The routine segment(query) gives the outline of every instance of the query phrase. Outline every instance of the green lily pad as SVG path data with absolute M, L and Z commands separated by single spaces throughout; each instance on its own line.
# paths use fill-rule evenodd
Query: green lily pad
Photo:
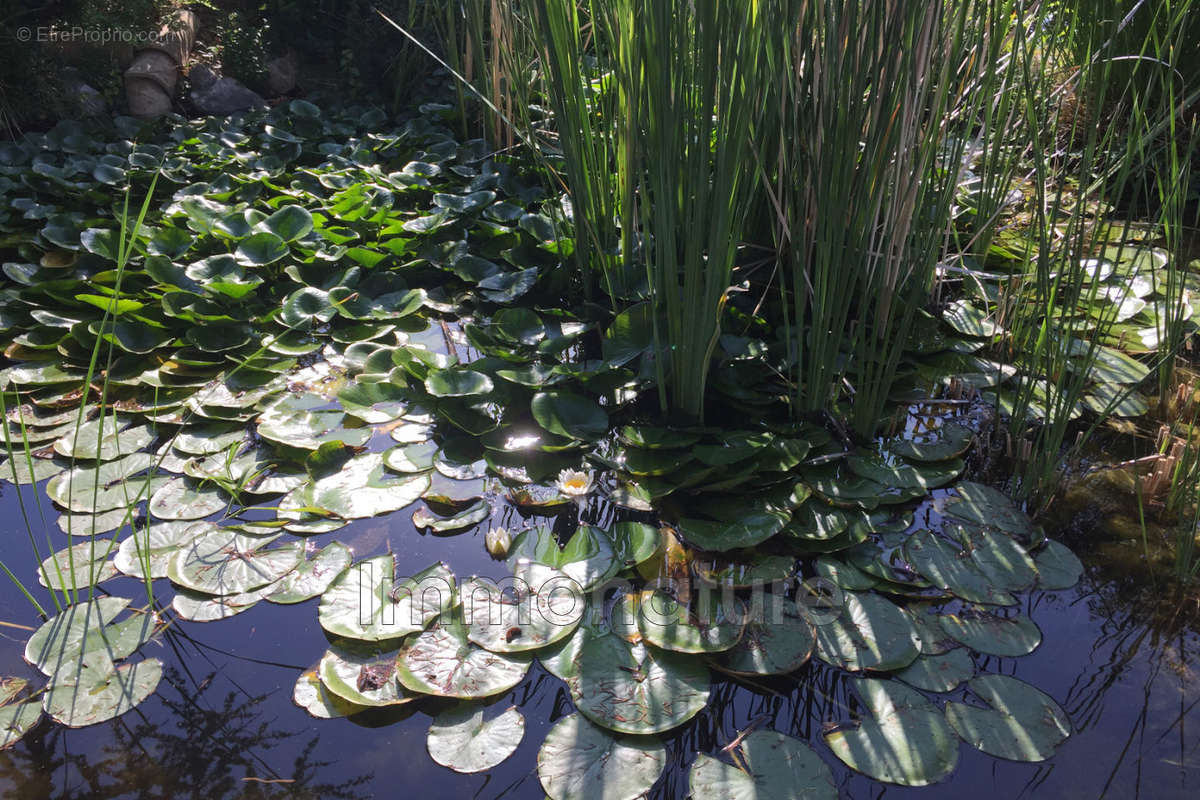
M 541 427 L 552 433 L 569 438 L 593 441 L 600 439 L 608 431 L 608 416 L 604 409 L 588 398 L 566 391 L 549 391 L 536 393 L 531 402 L 531 408 L 534 418 Z
M 285 205 L 257 225 L 261 229 L 274 234 L 285 242 L 292 242 L 303 237 L 313 230 L 314 224 L 312 215 L 309 211 L 298 205 Z
M 208 424 L 210 425 L 191 425 L 179 431 L 171 440 L 171 447 L 182 453 L 198 456 L 220 453 L 245 441 L 247 434 L 245 427 L 240 425 Z
M 984 612 L 968 610 L 958 615 L 944 615 L 940 617 L 940 623 L 947 634 L 964 645 L 981 653 L 1003 657 L 1016 657 L 1032 653 L 1041 643 L 1042 635 L 1040 630 L 1032 620 L 1023 614 L 1007 618 Z
M 512 592 L 505 592 L 501 585 L 476 577 L 464 584 L 460 591 L 463 601 L 463 611 L 469 641 L 493 652 L 512 653 L 539 649 L 570 636 L 580 622 L 585 606 L 579 585 L 557 570 L 540 564 L 529 564 L 513 583 Z
M 836 800 L 838 793 L 831 770 L 814 750 L 799 740 L 773 731 L 756 730 L 743 737 L 737 746 L 740 765 L 727 764 L 706 754 L 699 754 L 691 767 L 688 786 L 693 800 Z
M 1065 546 L 1055 541 L 1047 541 L 1042 549 L 1035 554 L 1034 559 L 1038 574 L 1038 587 L 1047 590 L 1058 590 L 1069 589 L 1077 584 L 1084 571 L 1083 563 Z
M 579 527 L 561 548 L 552 530 L 544 526 L 522 532 L 516 538 L 509 552 L 508 565 L 518 575 L 525 570 L 520 565 L 523 560 L 555 568 L 574 581 L 584 590 L 590 589 L 613 576 L 621 566 L 617 559 L 612 540 L 599 529 L 587 525 Z
M 322 719 L 331 719 L 345 717 L 363 710 L 365 707 L 350 702 L 329 692 L 322 683 L 316 669 L 308 669 L 299 676 L 293 690 L 293 700 L 296 705 L 306 710 L 314 717 Z
M 133 516 L 127 509 L 113 509 L 115 510 L 93 514 L 76 514 L 68 513 L 60 514 L 56 522 L 59 529 L 69 535 L 78 537 L 99 535 L 117 530 L 132 520 Z
M 279 319 L 288 329 L 301 330 L 308 330 L 320 324 L 329 322 L 337 312 L 328 292 L 314 287 L 304 287 L 295 291 L 285 299 Z
M 80 425 L 73 431 L 54 442 L 55 451 L 68 458 L 108 461 L 136 452 L 152 442 L 155 436 L 148 426 L 125 427 L 110 417 L 101 417 Z
M 618 435 L 623 442 L 631 446 L 646 449 L 676 449 L 689 447 L 701 440 L 701 434 L 697 433 L 643 425 L 637 426 L 626 426 L 620 429 Z
M 915 461 L 924 462 L 938 462 L 959 458 L 969 449 L 975 434 L 967 427 L 952 422 L 948 422 L 937 430 L 934 438 L 926 441 L 902 440 L 892 440 L 888 445 L 889 450 L 896 455 Z
M 175 583 L 197 592 L 212 595 L 230 595 L 248 592 L 274 582 L 297 567 L 303 556 L 303 543 L 295 542 L 275 548 L 264 547 L 272 540 L 240 534 L 234 530 L 220 528 L 197 536 L 190 545 L 178 550 L 168 565 L 168 577 Z
M 432 441 L 418 443 L 394 447 L 384 453 L 384 463 L 392 470 L 403 473 L 415 473 L 426 472 L 434 468 L 434 459 L 439 447 Z
M 131 533 L 117 548 L 114 565 L 124 574 L 140 578 L 167 578 L 169 563 L 178 551 L 187 547 L 198 537 L 217 530 L 217 526 L 211 522 L 179 521 L 166 521 L 151 519 L 141 528 Z M 149 576 L 145 571 L 149 566 Z
M 236 248 L 235 257 L 240 264 L 247 266 L 264 266 L 275 262 L 287 256 L 290 252 L 287 243 L 279 236 L 268 231 L 263 231 L 252 235 L 241 241 Z
M 352 458 L 341 470 L 294 489 L 280 501 L 280 516 L 286 518 L 300 518 L 297 509 L 318 509 L 342 519 L 361 519 L 399 510 L 417 501 L 431 485 L 427 475 L 416 475 L 397 477 L 386 471 L 382 455 L 378 453 L 367 453 Z
M 982 525 L 998 528 L 1015 537 L 1020 542 L 1031 542 L 1037 539 L 1031 520 L 1004 494 L 986 485 L 965 481 L 954 486 L 959 496 L 945 504 L 945 513 L 955 518 Z
M 888 671 L 900 669 L 914 662 L 919 654 L 919 636 L 911 621 L 900 608 L 881 596 L 868 593 L 844 592 L 841 610 L 837 617 L 829 622 L 817 625 L 817 655 L 822 661 L 849 671 Z
M 816 642 L 816 632 L 813 625 L 798 611 L 796 604 L 774 593 L 765 593 L 752 598 L 747 626 L 740 640 L 729 650 L 721 654 L 715 663 L 720 670 L 736 675 L 748 676 L 761 675 L 783 675 L 791 673 L 803 666 L 812 655 Z
M 132 664 L 124 664 L 104 674 L 88 670 L 76 676 L 51 683 L 43 700 L 43 708 L 55 720 L 69 727 L 82 727 L 110 720 L 136 707 L 153 693 L 161 679 L 162 665 L 159 660 L 151 658 Z
M 457 368 L 448 368 L 431 372 L 425 382 L 426 390 L 435 397 L 460 397 L 488 395 L 495 389 L 492 379 L 485 374 L 472 370 Z
M 437 616 L 450 608 L 453 600 L 454 574 L 440 561 L 399 583 L 395 583 L 395 559 L 391 554 L 367 559 L 352 566 L 337 577 L 322 595 L 318 611 L 318 619 L 323 629 L 334 635 L 365 641 L 379 641 L 397 638 L 424 630 Z
M 193 622 L 206 622 L 224 619 L 234 616 L 257 605 L 274 588 L 269 585 L 252 591 L 236 594 L 216 596 L 192 591 L 184 588 L 178 588 L 172 601 L 172 607 L 180 618 Z
M 459 533 L 467 530 L 490 517 L 492 511 L 492 507 L 489 501 L 482 498 L 475 503 L 449 517 L 443 517 L 435 515 L 427 509 L 421 508 L 413 513 L 412 518 L 414 527 L 418 529 L 427 529 L 437 534 Z
M 0 479 L 16 483 L 18 485 L 27 485 L 51 478 L 65 471 L 65 466 L 58 461 L 41 458 L 32 458 L 27 460 L 22 449 L 19 445 L 14 451 L 15 457 L 0 460 Z
M 269 602 L 283 604 L 294 604 L 322 595 L 336 579 L 348 569 L 353 559 L 350 549 L 340 542 L 334 541 L 327 545 L 310 559 L 304 560 L 291 572 L 272 585 L 272 591 L 265 597 Z
M 539 781 L 550 800 L 636 800 L 646 795 L 667 766 L 668 758 L 664 747 L 656 738 L 616 736 L 594 725 L 579 714 L 571 714 L 558 721 L 546 736 L 537 756 Z
M 152 516 L 166 520 L 196 520 L 226 510 L 233 500 L 215 485 L 198 483 L 188 478 L 175 477 L 170 479 L 156 490 L 150 500 L 149 509 Z
M 913 663 L 896 673 L 897 678 L 914 687 L 928 691 L 941 693 L 950 692 L 975 674 L 975 666 L 973 660 L 965 650 L 957 648 L 940 655 L 922 655 Z
M 972 561 L 978 568 L 995 586 L 1008 591 L 1022 591 L 1033 586 L 1037 579 L 1037 571 L 1035 563 L 1029 556 L 1024 548 L 1008 535 L 992 529 L 957 526 L 953 532 L 969 553 Z
M 762 511 L 748 514 L 737 521 L 730 523 L 691 519 L 680 520 L 676 528 L 682 538 L 699 549 L 712 552 L 724 552 L 735 549 L 753 547 L 771 538 L 784 529 L 792 517 L 788 513 L 776 511 Z
M 952 328 L 961 333 L 968 336 L 983 338 L 992 337 L 1003 330 L 993 322 L 985 312 L 978 309 L 965 300 L 956 300 L 943 313 L 943 318 Z
M 818 575 L 843 589 L 855 591 L 866 591 L 873 588 L 879 584 L 880 578 L 865 572 L 853 564 L 838 558 L 826 555 L 818 558 L 815 564 L 815 569 Z
M 969 689 L 992 708 L 985 709 L 958 702 L 948 703 L 945 710 L 946 719 L 962 739 L 973 747 L 995 757 L 1024 762 L 1039 762 L 1050 758 L 1059 744 L 1069 737 L 1071 730 L 1070 718 L 1052 698 L 1029 684 L 1007 675 L 989 674 L 974 678 L 968 683 Z
M 969 602 L 1010 606 L 1016 604 L 1017 600 L 1002 587 L 997 585 L 979 566 L 973 558 L 973 552 L 961 549 L 929 530 L 921 529 L 906 539 L 903 547 L 904 557 L 921 575 L 937 586 L 944 589 Z
M 953 772 L 958 760 L 958 740 L 940 712 L 918 693 L 894 681 L 861 678 L 855 684 L 871 716 L 861 721 L 856 728 L 825 733 L 825 741 L 837 757 L 850 767 L 879 781 L 907 786 L 925 786 L 938 782 Z
M 94 538 L 55 553 L 41 563 L 38 574 L 39 584 L 56 591 L 69 591 L 82 590 L 116 577 L 119 573 L 109 556 L 115 547 L 110 539 Z
M 5 678 L 3 682 L 5 693 L 4 701 L 0 703 L 0 751 L 11 748 L 40 721 L 42 714 L 42 704 L 40 698 L 30 699 L 17 702 L 11 702 L 17 692 L 11 690 L 19 681 L 18 691 L 25 685 L 23 680 Z
M 731 557 L 711 560 L 693 560 L 692 565 L 697 577 L 707 585 L 734 588 L 751 588 L 789 579 L 797 572 L 797 562 L 793 556 L 761 554 L 750 551 L 732 552 Z
M 315 412 L 282 413 L 268 409 L 260 418 L 258 426 L 259 436 L 286 447 L 313 450 L 328 442 L 339 441 L 351 447 L 364 445 L 373 433 L 370 428 L 345 428 L 346 414 L 341 411 L 326 410 Z
M 962 461 L 957 459 L 944 463 L 915 465 L 899 464 L 889 464 L 878 458 L 860 455 L 850 456 L 847 463 L 853 473 L 886 486 L 910 489 L 922 489 L 929 490 L 943 486 L 955 480 L 962 472 L 965 467 Z
M 444 615 L 438 623 L 407 641 L 397 657 L 397 674 L 401 683 L 412 692 L 465 699 L 484 698 L 509 691 L 523 679 L 530 665 L 530 656 L 522 653 L 494 653 L 469 641 L 467 625 L 454 615 Z
M 151 468 L 154 462 L 154 455 L 138 451 L 118 460 L 103 463 L 95 467 L 78 467 L 59 473 L 52 477 L 47 485 L 47 492 L 52 500 L 71 511 L 93 513 L 122 508 L 128 508 L 145 499 L 161 485 L 164 478 L 133 477 Z
M 436 763 L 460 773 L 469 774 L 487 771 L 497 766 L 513 754 L 519 746 L 525 731 L 525 719 L 516 707 L 510 707 L 492 719 L 485 719 L 484 710 L 476 705 L 465 703 L 440 714 L 433 720 L 427 738 L 427 751 Z
M 128 657 L 153 636 L 157 629 L 157 618 L 151 614 L 134 614 L 116 623 L 115 618 L 128 607 L 130 599 L 114 597 L 100 597 L 93 601 L 73 604 L 40 626 L 31 636 L 26 645 L 24 658 L 53 680 L 74 677 L 84 671 L 100 674 L 113 670 L 115 662 Z
M 403 388 L 390 382 L 374 383 L 355 382 L 338 393 L 338 400 L 346 413 L 370 425 L 380 425 L 399 419 L 407 409 L 407 393 Z
M 395 670 L 396 658 L 395 650 L 382 653 L 365 650 L 361 651 L 335 647 L 328 650 L 322 658 L 317 669 L 322 685 L 334 696 L 358 706 L 375 707 L 402 705 L 415 699 L 413 695 L 404 690 L 397 679 Z
M 940 615 L 928 613 L 919 606 L 913 605 L 906 608 L 905 612 L 914 624 L 920 638 L 920 650 L 922 655 L 941 655 L 959 647 L 961 644 L 948 635 L 942 627 L 939 620 Z
M 813 541 L 831 541 L 846 531 L 849 526 L 849 519 L 842 511 L 814 501 L 805 503 L 794 512 L 791 521 L 783 531 L 788 538 Z
M 699 662 L 685 655 L 654 649 L 642 643 L 632 644 L 616 635 L 586 640 L 575 659 L 579 675 L 568 684 L 578 711 L 596 724 L 619 733 L 644 735 L 663 732 L 682 725 L 698 713 L 707 704 L 710 687 L 709 671 Z
M 725 598 L 715 592 L 701 590 L 691 604 L 679 602 L 665 591 L 644 592 L 639 605 L 638 628 L 645 641 L 664 650 L 685 653 L 714 653 L 728 650 L 740 640 L 747 623 L 747 609 L 741 601 L 732 596 Z

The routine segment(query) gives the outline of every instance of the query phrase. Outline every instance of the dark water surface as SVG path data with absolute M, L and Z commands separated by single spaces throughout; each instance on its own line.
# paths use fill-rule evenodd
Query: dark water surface
M 317 720 L 292 703 L 292 688 L 300 671 L 316 663 L 327 647 L 314 600 L 296 607 L 263 603 L 231 619 L 202 624 L 181 622 L 139 652 L 165 663 L 164 680 L 150 699 L 118 720 L 74 731 L 45 720 L 12 750 L 0 752 L 0 798 L 417 798 L 543 798 L 536 774 L 536 753 L 552 723 L 573 710 L 565 685 L 535 665 L 519 687 L 494 701 L 497 711 L 515 703 L 528 720 L 525 739 L 512 757 L 486 775 L 461 776 L 432 762 L 424 748 L 431 714 L 446 706 L 428 704 L 361 719 Z M 673 764 L 651 796 L 670 800 L 687 797 L 687 769 L 697 751 L 715 752 L 750 724 L 768 727 L 808 740 L 833 768 L 843 798 L 1194 798 L 1200 795 L 1200 627 L 1194 598 L 1182 603 L 1160 587 L 1105 570 L 1078 534 L 1064 539 L 1084 560 L 1089 572 L 1073 591 L 1032 594 L 1027 611 L 1044 631 L 1044 642 L 1032 655 L 1017 659 L 977 658 L 978 669 L 1015 675 L 1048 692 L 1068 711 L 1076 731 L 1051 760 L 1039 765 L 1002 762 L 962 745 L 958 771 L 944 783 L 919 790 L 888 786 L 849 772 L 819 740 L 824 725 L 850 719 L 851 694 L 844 674 L 813 662 L 793 679 L 749 686 L 717 680 L 709 707 L 693 722 L 666 738 Z M 359 558 L 393 549 L 402 574 L 444 559 L 460 578 L 477 572 L 498 577 L 507 570 L 485 554 L 481 532 L 445 538 L 417 534 L 404 513 L 359 522 L 329 535 L 351 545 Z M 21 658 L 29 632 L 9 625 L 38 626 L 34 610 L 12 583 L 0 575 L 0 675 L 26 676 L 39 686 L 43 678 Z M 49 608 L 46 591 L 37 588 L 32 551 L 13 485 L 0 483 L 0 531 L 3 559 Z M 66 546 L 41 486 L 22 490 L 33 517 L 40 499 L 55 550 Z M 144 603 L 144 585 L 127 577 L 103 583 L 102 589 Z M 170 605 L 170 585 L 156 582 L 156 604 Z M 519 527 L 516 516 L 498 522 Z

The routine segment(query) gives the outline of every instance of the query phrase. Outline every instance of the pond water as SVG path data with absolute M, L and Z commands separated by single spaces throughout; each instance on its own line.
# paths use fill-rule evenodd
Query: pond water
M 340 798 L 394 797 L 414 790 L 429 797 L 540 798 L 536 753 L 552 723 L 574 710 L 564 684 L 535 665 L 519 686 L 489 703 L 497 710 L 515 704 L 526 717 L 526 736 L 515 754 L 485 775 L 460 775 L 435 764 L 424 750 L 431 715 L 446 706 L 419 704 L 419 710 L 357 715 L 354 719 L 315 720 L 291 701 L 296 676 L 319 658 L 328 645 L 312 600 L 296 608 L 263 603 L 233 618 L 204 624 L 179 621 L 142 652 L 165 662 L 164 680 L 155 694 L 127 715 L 89 728 L 69 729 L 45 720 L 10 751 L 0 752 L 0 795 L 6 798 L 251 797 Z M 791 679 L 743 684 L 717 678 L 708 707 L 694 721 L 665 736 L 671 765 L 650 795 L 655 799 L 687 796 L 687 769 L 697 751 L 714 752 L 751 725 L 772 728 L 810 742 L 832 769 L 843 798 L 1053 797 L 1070 798 L 1192 798 L 1200 791 L 1200 663 L 1195 600 L 1182 604 L 1160 586 L 1109 571 L 1093 557 L 1085 529 L 1058 536 L 1076 551 L 1089 569 L 1071 591 L 1033 592 L 1024 609 L 1044 631 L 1044 643 L 1031 655 L 1015 659 L 981 658 L 979 670 L 1015 675 L 1045 690 L 1069 712 L 1075 733 L 1043 764 L 1005 763 L 962 745 L 957 772 L 940 784 L 918 790 L 885 785 L 848 771 L 819 740 L 823 725 L 848 718 L 852 702 L 846 676 L 814 659 Z M 507 571 L 485 553 L 481 533 L 442 538 L 418 533 L 404 512 L 356 522 L 332 535 L 353 547 L 356 559 L 393 550 L 404 573 L 442 559 L 461 577 L 477 573 L 498 578 Z M 11 626 L 37 626 L 31 606 L 10 581 L 0 582 L 0 674 L 39 677 L 21 658 L 28 632 Z M 33 564 L 14 485 L 0 485 L 6 564 Z M 104 584 L 113 594 L 144 598 L 144 586 L 128 577 Z M 169 606 L 171 585 L 157 581 L 154 601 Z M 33 487 L 24 487 L 26 503 L 33 503 Z

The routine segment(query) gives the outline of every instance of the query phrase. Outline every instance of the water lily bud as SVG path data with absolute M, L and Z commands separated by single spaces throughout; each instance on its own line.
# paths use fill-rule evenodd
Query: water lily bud
M 512 537 L 505 527 L 489 529 L 485 536 L 485 546 L 488 552 L 493 556 L 499 558 L 506 556 L 512 544 Z

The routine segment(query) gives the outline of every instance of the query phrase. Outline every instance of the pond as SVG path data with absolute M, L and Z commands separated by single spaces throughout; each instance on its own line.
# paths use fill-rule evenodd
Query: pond
M 1174 593 L 1170 581 L 1112 558 L 1112 542 L 1068 517 L 1043 531 L 1009 497 L 978 479 L 995 420 L 976 392 L 946 398 L 948 376 L 1019 390 L 1016 370 L 980 357 L 997 333 L 984 310 L 962 300 L 915 326 L 890 435 L 858 444 L 831 415 L 792 416 L 753 297 L 728 301 L 738 334 L 715 337 L 707 427 L 665 419 L 654 410 L 657 313 L 635 284 L 618 313 L 597 313 L 563 263 L 571 251 L 558 202 L 479 142 L 458 143 L 434 107 L 387 134 L 380 115 L 295 102 L 255 117 L 172 123 L 150 135 L 126 119 L 104 139 L 69 125 L 0 150 L 0 188 L 11 201 L 3 225 L 4 428 L 11 450 L 0 487 L 7 579 L 0 590 L 0 676 L 24 715 L 0 761 L 4 796 L 368 797 L 435 788 L 450 796 L 590 798 L 601 785 L 615 798 L 744 797 L 758 781 L 782 797 L 883 796 L 1195 794 L 1195 601 Z M 1148 379 L 1147 365 L 1110 347 L 1099 367 L 1083 362 L 1081 384 L 1115 395 Z M 112 198 L 147 196 L 145 230 Z M 558 616 L 554 582 L 574 587 L 570 613 Z M 1165 268 L 1146 256 L 1119 263 L 1133 274 Z M 426 595 L 424 585 L 457 579 L 460 592 Z M 477 592 L 499 620 L 475 618 Z M 528 582 L 507 594 L 495 588 L 512 575 Z
M 296 674 L 312 665 L 329 643 L 316 618 L 315 599 L 298 608 L 264 603 L 215 625 L 179 622 L 147 654 L 164 660 L 164 679 L 157 692 L 129 715 L 78 731 L 44 722 L 10 751 L 0 752 L 0 793 L 9 798 L 112 798 L 145 796 L 350 798 L 393 797 L 404 788 L 445 797 L 540 798 L 536 752 L 552 724 L 573 709 L 563 683 L 536 666 L 518 686 L 493 700 L 498 710 L 515 704 L 526 718 L 526 736 L 512 757 L 484 775 L 461 775 L 435 764 L 424 751 L 433 707 L 391 718 L 315 720 L 292 702 Z M 825 753 L 843 797 L 935 798 L 1110 797 L 1192 798 L 1200 787 L 1200 701 L 1198 614 L 1194 606 L 1180 611 L 1152 585 L 1133 582 L 1090 560 L 1084 533 L 1070 541 L 1089 568 L 1077 588 L 1034 596 L 1026 610 L 1044 632 L 1044 643 L 1031 655 L 1015 659 L 984 658 L 979 668 L 1023 678 L 1052 695 L 1070 715 L 1075 734 L 1043 765 L 999 761 L 963 746 L 958 770 L 942 784 L 916 789 L 882 785 L 851 772 Z M 697 751 L 715 751 L 755 722 L 818 744 L 823 723 L 843 717 L 848 692 L 844 676 L 816 661 L 788 680 L 772 681 L 760 690 L 718 679 L 710 705 L 690 724 L 667 738 L 672 765 L 650 797 L 675 798 L 686 795 L 686 768 Z M 458 575 L 498 574 L 504 569 L 486 555 L 481 534 L 444 538 L 418 533 L 403 515 L 355 522 L 338 533 L 361 558 L 393 550 L 414 566 L 445 560 Z M 6 561 L 29 563 L 14 486 L 0 487 L 0 518 L 6 519 Z M 37 679 L 37 672 L 21 660 L 27 633 L 6 626 L 0 634 L 0 672 Z M 31 624 L 29 604 L 7 580 L 0 585 L 0 623 Z M 143 585 L 128 577 L 106 585 L 114 594 L 138 597 Z M 170 589 L 156 587 L 156 600 L 168 606 Z

